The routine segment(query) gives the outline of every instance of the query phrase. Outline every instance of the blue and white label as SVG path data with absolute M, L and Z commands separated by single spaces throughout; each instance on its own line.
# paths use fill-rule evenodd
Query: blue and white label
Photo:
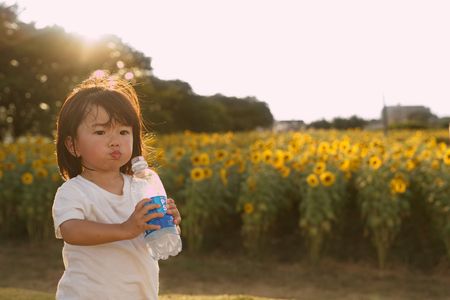
M 155 197 L 150 197 L 150 201 L 149 201 L 144 205 L 153 204 L 159 204 L 160 206 L 159 208 L 150 210 L 146 213 L 149 214 L 156 213 L 160 213 L 164 214 L 163 217 L 159 218 L 155 218 L 146 223 L 148 224 L 161 226 L 160 227 L 160 229 L 168 227 L 175 227 L 174 223 L 173 216 L 169 214 L 167 214 L 167 205 L 166 207 L 167 200 L 166 196 L 153 196 Z M 146 230 L 144 236 L 147 236 L 157 230 Z

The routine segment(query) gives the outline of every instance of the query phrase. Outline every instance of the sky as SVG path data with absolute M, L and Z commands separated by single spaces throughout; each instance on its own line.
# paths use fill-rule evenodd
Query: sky
M 450 116 L 450 17 L 450 1 L 422 0 L 164 0 L 158 1 L 148 0 L 107 1 L 99 0 L 13 0 L 6 4 L 18 3 L 20 10 L 20 20 L 27 22 L 35 21 L 37 28 L 56 24 L 70 31 L 95 39 L 104 34 L 115 34 L 132 47 L 151 57 L 154 75 L 164 80 L 179 79 L 190 84 L 195 93 L 206 96 L 218 93 L 228 96 L 244 97 L 251 96 L 267 103 L 276 120 L 301 120 L 308 122 L 325 118 L 358 116 L 367 119 L 380 118 L 382 105 L 425 105 L 437 116 Z

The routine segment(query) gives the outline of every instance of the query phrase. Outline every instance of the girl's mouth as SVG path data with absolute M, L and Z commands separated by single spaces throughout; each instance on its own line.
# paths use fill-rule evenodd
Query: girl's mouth
M 121 152 L 119 151 L 114 151 L 110 153 L 111 157 L 114 159 L 119 159 L 121 156 Z

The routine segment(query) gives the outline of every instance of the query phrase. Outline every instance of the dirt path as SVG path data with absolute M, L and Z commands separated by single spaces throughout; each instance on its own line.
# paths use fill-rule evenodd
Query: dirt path
M 160 294 L 211 295 L 237 294 L 283 299 L 406 299 L 450 299 L 450 272 L 448 268 L 431 274 L 426 274 L 398 268 L 394 268 L 381 272 L 369 265 L 342 263 L 324 260 L 320 265 L 313 268 L 302 262 L 289 263 L 250 261 L 238 256 L 223 255 L 194 256 L 184 252 L 181 256 L 160 263 Z M 24 243 L 2 242 L 0 249 L 0 287 L 26 288 L 41 291 L 54 292 L 63 268 L 60 256 L 61 252 L 61 243 L 53 242 L 42 245 L 31 245 Z

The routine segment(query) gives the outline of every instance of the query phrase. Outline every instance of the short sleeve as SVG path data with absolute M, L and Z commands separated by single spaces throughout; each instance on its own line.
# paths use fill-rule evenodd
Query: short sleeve
M 85 211 L 85 206 L 84 204 L 85 200 L 83 194 L 77 189 L 73 187 L 67 187 L 63 185 L 56 192 L 52 210 L 55 232 L 56 238 L 63 239 L 60 230 L 60 225 L 64 222 L 71 219 L 85 219 L 86 214 Z

